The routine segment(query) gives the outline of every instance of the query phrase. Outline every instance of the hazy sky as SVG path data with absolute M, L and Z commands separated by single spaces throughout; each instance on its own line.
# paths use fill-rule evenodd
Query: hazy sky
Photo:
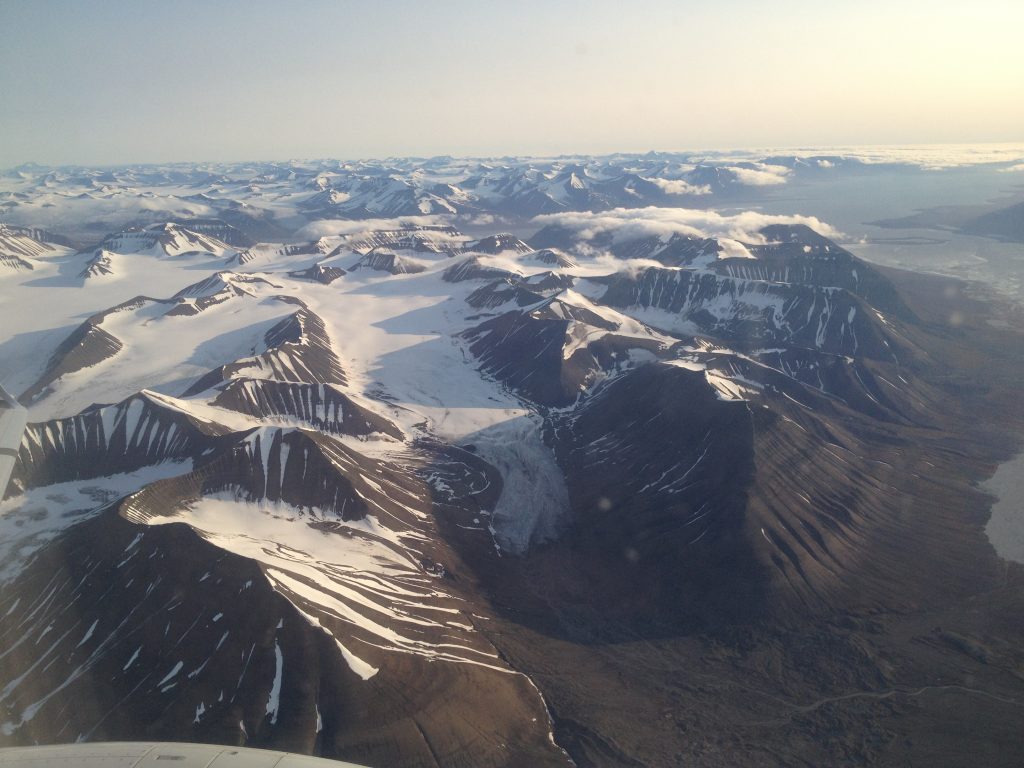
M 1024 1 L 963 2 L 702 0 L 698 2 L 519 0 L 515 2 L 346 2 L 342 0 L 202 2 L 0 0 L 0 168 L 31 160 L 46 163 L 112 163 L 149 161 L 377 157 L 408 154 L 535 154 L 716 148 L 1024 140 Z

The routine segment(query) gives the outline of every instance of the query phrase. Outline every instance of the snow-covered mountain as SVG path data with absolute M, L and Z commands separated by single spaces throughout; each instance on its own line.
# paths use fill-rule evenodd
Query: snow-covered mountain
M 18 270 L 34 270 L 36 258 L 62 253 L 69 244 L 65 239 L 40 230 L 0 224 L 0 270 L 7 272 Z
M 9 224 L 0 230 L 6 360 L 31 416 L 0 511 L 0 741 L 18 743 L 146 737 L 274 746 L 386 765 L 546 765 L 627 764 L 628 723 L 592 709 L 641 660 L 629 699 L 675 700 L 657 687 L 682 671 L 670 654 L 703 659 L 757 645 L 812 620 L 833 629 L 804 659 L 819 689 L 860 676 L 892 688 L 907 648 L 864 651 L 883 613 L 931 609 L 964 587 L 942 562 L 979 553 L 974 476 L 997 448 L 950 449 L 955 434 L 976 434 L 972 415 L 949 408 L 956 366 L 980 358 L 983 332 L 943 324 L 904 297 L 889 274 L 836 243 L 827 225 L 805 218 L 650 206 L 823 170 L 768 160 L 719 168 L 653 155 L 490 164 L 437 159 L 368 164 L 268 164 L 250 167 L 27 171 L 12 181 L 26 195 L 5 208 L 12 220 L 73 188 L 89 188 L 75 231 L 77 241 Z M 93 204 L 119 198 L 135 223 L 98 231 L 115 209 Z M 509 233 L 481 228 L 512 214 L 540 217 Z M 245 222 L 291 231 L 283 241 L 262 241 Z M 150 221 L 141 221 L 149 186 L 165 192 Z M 455 227 L 456 216 L 473 216 L 471 235 Z M 555 658 L 579 660 L 578 672 L 558 668 Z

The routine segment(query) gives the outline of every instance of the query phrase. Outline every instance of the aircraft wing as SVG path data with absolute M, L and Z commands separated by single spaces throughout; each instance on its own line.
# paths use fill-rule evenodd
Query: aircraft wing
M 162 768 L 171 764 L 177 768 L 361 768 L 354 764 L 283 752 L 237 747 L 183 743 L 132 742 L 108 742 L 0 749 L 0 768 L 76 768 L 82 766 L 93 768 Z

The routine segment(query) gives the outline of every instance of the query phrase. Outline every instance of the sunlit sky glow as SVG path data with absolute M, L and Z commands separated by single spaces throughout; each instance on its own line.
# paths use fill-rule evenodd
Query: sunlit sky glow
M 451 154 L 478 155 L 886 144 L 1017 142 L 1024 140 L 1024 2 L 971 2 L 756 2 L 745 0 L 589 2 L 345 2 L 334 0 L 263 2 L 64 2 L 0 0 L 0 168 L 23 162 L 101 164 L 105 163 Z

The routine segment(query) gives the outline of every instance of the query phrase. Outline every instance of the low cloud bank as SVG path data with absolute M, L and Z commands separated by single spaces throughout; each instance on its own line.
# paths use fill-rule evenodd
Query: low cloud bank
M 790 169 L 784 166 L 761 163 L 754 163 L 754 168 L 734 166 L 726 166 L 725 170 L 733 174 L 738 182 L 747 186 L 770 186 L 784 184 L 787 180 L 787 176 L 791 173 Z
M 671 195 L 703 195 L 710 194 L 711 190 L 709 186 L 705 185 L 695 185 L 682 180 L 653 177 L 644 179 L 656 185 L 665 193 Z
M 393 230 L 418 226 L 433 226 L 451 224 L 453 216 L 411 216 L 396 218 L 364 219 L 354 220 L 330 219 L 313 221 L 297 231 L 296 236 L 302 239 L 315 240 L 324 237 L 360 234 L 383 230 Z
M 941 170 L 976 165 L 1008 163 L 1019 163 L 1012 168 L 1024 167 L 1024 144 L 977 144 L 858 146 L 784 147 L 704 152 L 703 162 L 733 168 L 732 164 L 743 161 L 754 162 L 769 158 L 799 158 L 817 163 L 820 168 L 833 167 L 835 158 L 871 165 L 889 164 L 894 165 L 915 166 L 925 170 Z
M 737 250 L 742 249 L 741 243 L 760 244 L 766 240 L 759 230 L 774 224 L 804 225 L 829 238 L 841 237 L 841 233 L 827 223 L 813 216 L 765 214 L 753 211 L 725 215 L 714 211 L 680 208 L 647 207 L 635 209 L 620 208 L 603 212 L 568 212 L 538 216 L 532 221 L 540 227 L 554 224 L 573 230 L 584 241 L 592 240 L 599 235 L 612 233 L 615 242 L 625 242 L 643 237 L 656 236 L 667 238 L 674 234 L 718 239 L 727 249 L 735 245 Z

